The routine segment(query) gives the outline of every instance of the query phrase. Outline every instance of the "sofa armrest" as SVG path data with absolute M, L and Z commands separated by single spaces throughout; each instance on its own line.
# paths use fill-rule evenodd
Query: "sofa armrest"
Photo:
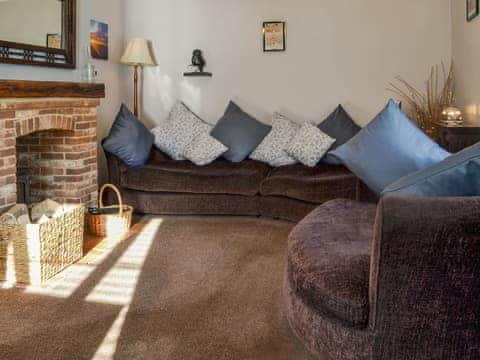
M 395 352 L 409 358 L 421 359 L 444 358 L 469 358 L 470 351 L 480 351 L 480 342 L 478 320 L 480 316 L 480 198 L 424 198 L 384 197 L 378 206 L 372 256 L 370 287 L 370 326 L 377 334 L 376 351 L 386 358 L 394 358 Z M 477 345 L 467 349 L 461 346 L 473 343 Z
M 105 139 L 101 142 L 102 144 L 102 148 L 104 151 L 107 163 L 108 177 L 108 181 L 116 186 L 120 186 L 121 173 L 127 170 L 128 168 L 119 158 L 105 150 L 103 146 Z

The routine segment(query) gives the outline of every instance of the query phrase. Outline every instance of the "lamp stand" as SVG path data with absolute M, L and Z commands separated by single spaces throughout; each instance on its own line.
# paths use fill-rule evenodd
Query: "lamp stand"
M 134 65 L 134 114 L 137 118 L 138 116 L 138 67 L 139 67 L 138 65 Z

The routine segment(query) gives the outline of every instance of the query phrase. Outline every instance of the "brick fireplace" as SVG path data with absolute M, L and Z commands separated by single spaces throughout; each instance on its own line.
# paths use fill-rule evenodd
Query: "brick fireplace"
M 96 204 L 98 187 L 97 150 L 97 108 L 104 93 L 103 85 L 95 85 L 68 83 L 36 82 L 16 82 L 0 80 L 0 209 L 8 207 L 16 203 L 19 195 L 25 196 L 25 186 L 30 190 L 29 199 L 31 203 L 49 198 L 64 203 L 83 203 L 87 205 Z M 22 182 L 16 177 L 21 173 Z

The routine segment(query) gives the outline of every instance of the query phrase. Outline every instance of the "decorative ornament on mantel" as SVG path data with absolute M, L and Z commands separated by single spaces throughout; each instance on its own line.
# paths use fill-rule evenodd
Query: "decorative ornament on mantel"
M 82 70 L 82 74 L 81 75 L 82 81 L 89 83 L 95 83 L 98 75 L 98 72 L 95 67 L 90 61 L 91 57 L 91 53 L 89 44 L 83 48 L 85 49 L 84 50 L 85 64 Z
M 129 42 L 127 47 L 123 55 L 120 60 L 121 63 L 134 67 L 134 113 L 138 118 L 138 67 L 142 68 L 145 66 L 155 66 L 157 65 L 154 59 L 148 42 L 146 39 L 138 38 L 132 38 Z
M 388 90 L 394 93 L 406 102 L 411 111 L 410 116 L 425 133 L 435 140 L 437 139 L 438 129 L 439 124 L 442 120 L 444 110 L 455 106 L 455 82 L 454 65 L 452 61 L 448 74 L 442 62 L 441 71 L 439 65 L 435 65 L 431 67 L 429 78 L 427 79 L 425 92 L 419 90 L 401 77 L 396 77 L 396 83 L 392 82 Z

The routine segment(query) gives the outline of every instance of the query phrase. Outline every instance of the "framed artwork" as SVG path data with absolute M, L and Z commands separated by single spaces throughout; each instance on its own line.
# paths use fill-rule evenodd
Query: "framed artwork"
M 479 15 L 479 0 L 466 0 L 466 15 L 467 21 L 471 21 Z
M 286 50 L 286 30 L 285 32 L 286 23 L 278 21 L 273 21 L 269 22 L 263 22 L 263 48 L 264 52 L 277 52 Z
M 46 35 L 46 46 L 49 48 L 62 49 L 62 38 L 60 34 L 56 33 L 50 33 Z
M 108 46 L 108 24 L 104 23 L 94 20 L 90 20 L 90 51 L 92 58 L 104 60 L 108 60 L 109 51 Z

